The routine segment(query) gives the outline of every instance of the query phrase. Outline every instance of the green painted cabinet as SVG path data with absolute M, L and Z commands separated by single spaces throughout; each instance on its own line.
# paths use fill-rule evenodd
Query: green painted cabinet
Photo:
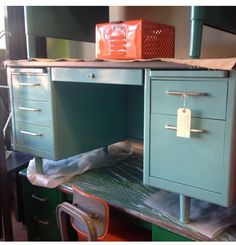
M 32 185 L 27 179 L 24 173 L 22 171 L 21 176 L 22 186 L 24 203 L 25 221 L 27 227 L 28 241 L 59 241 L 61 240 L 60 236 L 60 232 L 57 226 L 56 215 L 55 211 L 58 204 L 63 202 L 64 198 L 63 194 L 55 189 L 50 189 Z
M 186 237 L 179 235 L 175 233 L 162 228 L 155 225 L 152 225 L 152 241 L 170 241 L 168 242 L 176 241 L 180 242 L 181 241 L 192 241 L 192 240 Z
M 236 200 L 235 175 L 235 170 L 236 163 L 234 158 L 235 124 L 236 81 L 235 70 L 229 73 L 222 71 L 159 71 L 151 70 L 147 77 L 145 100 L 145 125 L 144 144 L 145 148 L 144 157 L 144 183 L 158 188 L 178 193 L 180 193 L 180 219 L 187 222 L 189 217 L 189 198 L 195 198 L 207 201 L 227 207 L 233 205 Z M 192 111 L 190 138 L 177 137 L 176 131 L 177 127 L 177 110 L 184 107 L 188 108 Z

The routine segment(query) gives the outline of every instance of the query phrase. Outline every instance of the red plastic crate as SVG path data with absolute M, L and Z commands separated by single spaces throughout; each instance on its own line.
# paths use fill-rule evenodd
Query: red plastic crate
M 96 58 L 101 59 L 115 59 L 120 60 L 139 59 L 162 58 L 174 58 L 175 36 L 175 28 L 169 25 L 161 24 L 150 21 L 143 20 L 134 20 L 122 22 L 114 23 L 105 23 L 96 25 Z

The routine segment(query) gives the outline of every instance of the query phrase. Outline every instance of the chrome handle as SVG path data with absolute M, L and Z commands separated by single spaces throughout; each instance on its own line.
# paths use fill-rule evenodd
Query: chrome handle
M 8 89 L 10 87 L 5 85 L 0 85 L 0 88 L 4 88 Z
M 21 130 L 20 133 L 33 136 L 43 136 L 43 134 L 39 133 L 40 134 L 36 133 L 30 132 L 29 131 Z
M 37 108 L 21 107 L 20 105 L 19 110 L 28 111 L 41 111 L 41 109 Z
M 36 199 L 37 200 L 43 202 L 45 202 L 49 199 L 40 197 L 35 193 L 33 195 L 32 193 L 32 198 Z
M 191 129 L 190 132 L 193 133 L 201 134 L 202 133 L 206 133 L 206 130 L 202 129 Z M 177 127 L 172 125 L 167 125 L 169 124 L 165 125 L 165 128 L 168 129 L 173 130 L 177 130 Z
M 95 75 L 92 73 L 88 74 L 87 77 L 91 79 L 95 78 Z
M 18 84 L 22 86 L 40 86 L 40 83 L 27 83 L 19 82 Z
M 39 218 L 36 216 L 34 216 L 34 220 L 39 223 L 43 225 L 47 225 L 51 222 L 50 221 L 45 219 Z
M 165 91 L 165 93 L 169 95 L 180 96 L 207 96 L 208 94 L 204 92 L 189 92 L 173 91 Z

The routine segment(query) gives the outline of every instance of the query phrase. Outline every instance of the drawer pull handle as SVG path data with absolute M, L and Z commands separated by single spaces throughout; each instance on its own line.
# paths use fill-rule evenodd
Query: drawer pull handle
M 35 133 L 23 130 L 21 130 L 20 133 L 33 136 L 43 136 L 43 134 L 39 133 Z
M 36 86 L 40 86 L 40 83 L 27 83 L 19 82 L 18 84 L 22 86 L 34 86 L 32 87 Z
M 190 132 L 193 133 L 201 134 L 202 133 L 206 133 L 206 130 L 202 129 L 191 129 Z M 165 125 L 165 128 L 168 129 L 173 130 L 177 130 L 177 127 L 172 125 Z
M 39 223 L 43 225 L 47 225 L 51 222 L 49 220 L 43 219 L 41 217 L 41 219 L 36 216 L 34 216 L 34 220 Z
M 95 78 L 95 75 L 92 73 L 91 73 L 87 75 L 88 78 L 93 79 Z
M 38 111 L 41 111 L 41 109 L 37 108 L 21 107 L 20 105 L 19 110 L 28 111 L 36 111 L 34 112 Z
M 47 198 L 39 197 L 35 192 L 33 195 L 32 193 L 32 198 L 33 198 L 39 201 L 43 202 L 47 202 L 49 200 Z
M 180 96 L 207 96 L 208 94 L 204 92 L 188 92 L 172 91 L 165 91 L 165 93 L 169 95 Z

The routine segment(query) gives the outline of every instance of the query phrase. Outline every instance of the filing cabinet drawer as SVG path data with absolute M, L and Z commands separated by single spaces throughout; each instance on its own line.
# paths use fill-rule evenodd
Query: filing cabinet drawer
M 56 206 L 63 201 L 62 197 L 62 193 L 61 193 L 54 189 L 50 189 L 37 186 L 33 185 L 27 180 L 25 176 L 22 177 L 24 203 L 24 205 L 28 237 L 28 240 L 33 241 L 47 241 L 49 240 L 53 241 L 60 240 L 60 235 L 56 220 Z
M 190 108 L 192 112 L 192 117 L 200 117 L 205 118 L 220 119 L 225 120 L 226 115 L 227 95 L 227 90 L 228 84 L 226 79 L 220 79 L 216 81 L 199 80 L 197 81 L 185 80 L 187 81 L 177 81 L 155 80 L 151 82 L 151 113 L 157 113 L 175 115 L 177 114 L 177 109 L 184 106 L 184 102 L 183 98 L 180 94 L 185 92 L 190 93 L 187 97 L 185 101 L 186 103 L 186 107 Z
M 186 138 L 176 137 L 176 132 L 177 131 L 165 128 L 166 125 L 176 125 L 176 116 L 156 114 L 151 114 L 150 141 L 150 176 L 173 182 L 218 193 L 221 193 L 222 189 L 224 145 L 225 121 L 205 119 L 192 118 L 191 129 L 204 129 L 205 133 L 191 133 L 191 138 Z
M 21 75 L 16 74 L 12 74 L 12 80 L 13 96 L 14 98 L 23 99 L 30 99 L 35 100 L 48 101 L 49 99 L 49 87 L 47 74 L 39 74 L 35 75 L 19 74 Z
M 31 124 L 37 125 L 50 127 L 51 125 L 51 114 L 48 102 L 42 102 L 30 100 L 24 100 L 14 99 L 14 109 L 15 121 L 18 122 L 30 123 Z
M 16 144 L 25 146 L 25 147 L 38 149 L 39 150 L 48 151 L 52 151 L 53 144 L 52 140 L 51 129 L 46 127 L 36 126 L 29 124 L 25 124 L 16 122 L 15 124 L 16 130 L 15 128 L 16 138 Z
M 31 208 L 30 213 L 31 211 L 32 216 L 37 216 L 40 214 L 45 217 L 50 216 L 50 214 L 55 212 L 54 208 L 58 200 L 58 196 L 57 191 L 50 189 L 44 188 L 37 186 L 32 185 L 28 182 L 27 189 L 27 202 L 32 204 Z
M 66 68 L 52 68 L 52 80 L 55 81 L 66 81 L 77 82 L 94 83 L 117 84 L 138 85 L 142 85 L 143 82 L 142 69 L 98 69 L 84 68 L 80 69 Z

